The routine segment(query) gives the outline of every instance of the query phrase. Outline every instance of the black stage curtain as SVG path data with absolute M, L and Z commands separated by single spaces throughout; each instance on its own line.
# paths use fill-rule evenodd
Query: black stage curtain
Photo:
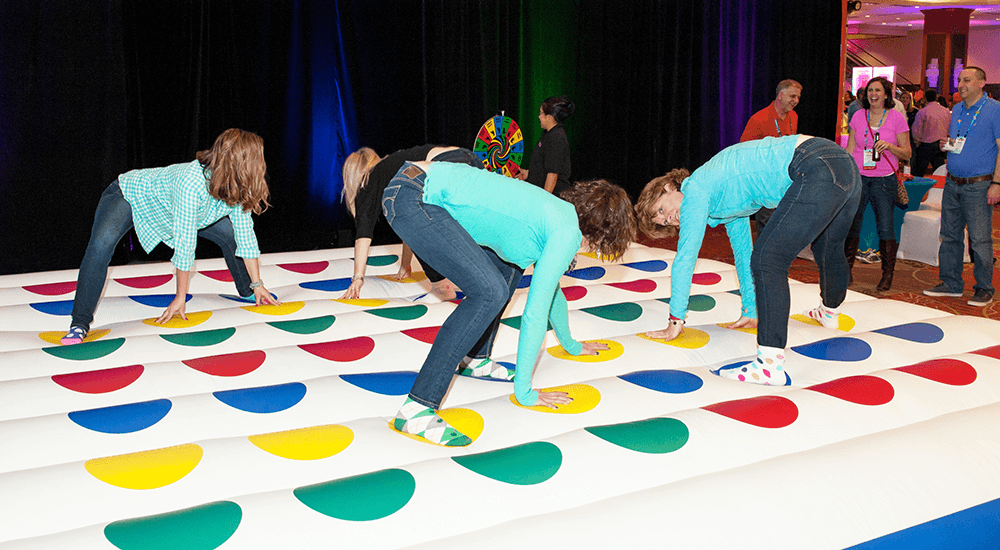
M 829 114 L 838 100 L 841 1 L 804 3 L 787 0 L 600 1 L 596 0 L 272 0 L 192 0 L 164 2 L 70 0 L 62 2 L 0 2 L 0 274 L 79 267 L 100 193 L 120 172 L 187 161 L 226 127 L 242 127 L 264 137 L 274 207 L 255 221 L 263 252 L 350 245 L 353 223 L 336 201 L 343 155 L 363 144 L 382 154 L 424 142 L 471 146 L 481 123 L 501 110 L 518 120 L 525 134 L 525 164 L 538 137 L 537 108 L 543 98 L 564 93 L 577 101 L 577 112 L 566 124 L 573 152 L 574 178 L 607 177 L 635 195 L 650 178 L 678 165 L 694 168 L 737 139 L 748 117 L 773 100 L 775 83 L 794 77 L 806 87 L 798 109 L 801 132 L 833 138 L 837 123 Z M 134 240 L 125 239 L 115 262 L 147 260 Z M 152 259 L 169 259 L 170 250 L 157 250 Z M 217 255 L 209 243 L 199 257 Z M 377 240 L 391 240 L 391 231 L 383 231 Z

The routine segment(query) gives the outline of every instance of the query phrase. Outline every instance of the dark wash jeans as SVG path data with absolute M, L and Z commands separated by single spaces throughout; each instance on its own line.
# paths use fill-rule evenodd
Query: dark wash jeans
M 990 180 L 961 185 L 957 185 L 949 173 L 942 195 L 942 205 L 939 256 L 939 277 L 951 292 L 963 292 L 964 288 L 963 272 L 964 240 L 964 229 L 968 228 L 969 237 L 973 259 L 974 290 L 982 290 L 994 294 L 993 277 L 992 207 L 987 200 L 987 192 L 991 184 Z
M 389 183 L 382 197 L 383 213 L 395 232 L 412 250 L 460 288 L 466 296 L 442 325 L 409 394 L 411 399 L 435 410 L 439 409 L 461 359 L 466 355 L 478 358 L 489 357 L 502 312 L 516 288 L 523 272 L 518 266 L 504 262 L 493 251 L 479 246 L 462 226 L 443 208 L 423 202 L 422 197 L 426 173 L 407 162 Z
M 115 247 L 124 235 L 134 226 L 131 207 L 124 197 L 117 179 L 103 192 L 96 211 L 89 243 L 79 271 L 72 313 L 71 326 L 79 326 L 89 330 L 106 281 L 108 268 Z M 239 294 L 245 297 L 254 294 L 249 287 L 251 282 L 245 264 L 235 256 L 236 246 L 233 225 L 227 216 L 199 231 L 198 236 L 212 241 L 220 247 Z
M 895 174 L 877 177 L 869 177 L 861 174 L 861 193 L 858 208 L 849 234 L 859 236 L 863 225 L 864 211 L 868 204 L 871 203 L 875 217 L 878 236 L 880 240 L 898 240 L 894 228 L 894 212 L 896 193 L 896 189 L 898 185 Z
M 848 267 L 843 253 L 845 240 L 856 213 L 860 195 L 860 174 L 852 157 L 834 142 L 820 138 L 812 138 L 797 146 L 788 170 L 792 183 L 754 244 L 751 265 L 755 286 L 758 311 L 758 345 L 782 348 L 786 346 L 790 300 L 787 271 L 799 251 L 810 245 L 820 272 L 820 290 L 823 304 L 831 308 L 839 307 L 845 298 L 848 284 Z

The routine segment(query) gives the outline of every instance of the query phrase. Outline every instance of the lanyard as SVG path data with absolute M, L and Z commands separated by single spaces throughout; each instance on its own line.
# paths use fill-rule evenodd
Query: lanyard
M 777 134 L 777 137 L 782 137 L 782 135 L 780 127 L 779 127 L 777 119 L 773 119 Z
M 868 132 L 872 133 L 873 144 L 873 148 L 875 140 L 874 132 L 871 127 L 870 122 L 870 110 L 866 110 L 866 123 L 868 127 Z M 884 108 L 883 113 L 878 125 L 881 130 L 882 126 L 888 110 Z M 864 137 L 864 144 L 863 148 L 867 150 L 867 145 L 868 133 L 866 133 Z
M 978 103 L 979 105 L 974 114 L 966 131 L 965 136 L 961 136 L 961 130 L 962 116 L 965 116 L 968 112 L 963 101 L 962 108 L 962 113 L 961 113 L 957 123 L 956 133 L 956 137 L 967 137 L 971 129 L 975 122 L 982 107 L 985 103 L 987 98 L 985 96 Z

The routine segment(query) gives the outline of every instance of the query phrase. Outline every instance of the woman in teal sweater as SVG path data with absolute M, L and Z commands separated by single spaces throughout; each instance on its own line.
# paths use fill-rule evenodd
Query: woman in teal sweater
M 531 389 L 532 370 L 550 321 L 563 348 L 572 355 L 595 354 L 606 346 L 575 341 L 570 334 L 566 301 L 557 282 L 570 267 L 580 246 L 611 258 L 620 258 L 636 234 L 636 225 L 630 202 L 624 190 L 603 180 L 578 183 L 559 198 L 523 182 L 461 164 L 425 161 L 405 164 L 383 193 L 383 211 L 394 230 L 414 251 L 462 289 L 466 297 L 443 324 L 408 397 L 394 421 L 397 430 L 416 435 L 440 445 L 459 446 L 471 443 L 470 439 L 453 428 L 436 414 L 463 355 L 476 376 L 514 380 L 516 400 L 524 406 L 541 405 L 552 407 L 571 401 L 567 394 L 559 392 L 541 393 Z M 489 359 L 502 311 L 516 288 L 524 270 L 534 264 L 534 271 L 521 324 L 515 373 Z

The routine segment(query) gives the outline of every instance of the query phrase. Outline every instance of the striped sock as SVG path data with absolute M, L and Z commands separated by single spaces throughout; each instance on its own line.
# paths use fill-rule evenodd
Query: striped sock
M 419 403 L 408 397 L 394 419 L 394 426 L 396 430 L 421 437 L 435 444 L 445 446 L 466 446 L 472 443 L 471 439 L 458 431 L 436 414 L 434 410 Z

